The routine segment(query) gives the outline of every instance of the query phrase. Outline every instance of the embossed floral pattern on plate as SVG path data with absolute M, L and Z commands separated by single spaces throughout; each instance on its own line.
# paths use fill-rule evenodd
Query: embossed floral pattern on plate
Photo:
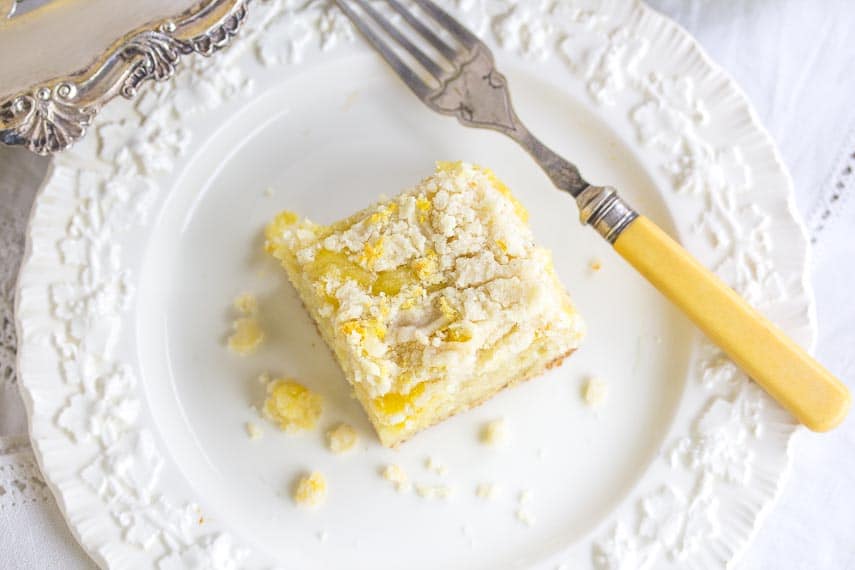
M 274 74 L 327 51 L 333 58 L 340 48 L 353 49 L 356 37 L 343 16 L 327 1 L 258 0 L 252 4 L 242 37 L 218 62 L 188 56 L 174 82 L 156 84 L 93 122 L 95 134 L 73 151 L 57 158 L 36 208 L 20 290 L 21 383 L 30 414 L 35 449 L 49 483 L 82 543 L 101 564 L 118 566 L 141 563 L 161 568 L 238 568 L 252 560 L 251 550 L 221 524 L 201 524 L 199 507 L 162 483 L 167 459 L 148 424 L 137 369 L 117 356 L 137 278 L 118 237 L 145 227 L 163 191 L 157 176 L 172 173 L 195 145 L 192 121 L 199 116 L 213 120 L 232 104 L 253 95 L 253 79 L 239 63 L 248 58 Z M 668 201 L 679 201 L 684 211 L 693 212 L 689 245 L 737 290 L 804 341 L 811 341 L 810 301 L 802 273 L 782 274 L 774 245 L 784 230 L 804 272 L 806 249 L 799 225 L 787 208 L 789 181 L 768 138 L 757 125 L 736 87 L 705 60 L 691 39 L 671 23 L 635 1 L 539 0 L 531 3 L 484 0 L 450 0 L 444 3 L 505 53 L 529 61 L 555 61 L 588 92 L 589 102 L 620 122 L 671 186 Z M 713 346 L 700 346 L 686 390 L 693 392 L 692 409 L 682 409 L 650 472 L 622 505 L 582 545 L 595 568 L 717 567 L 734 559 L 748 542 L 758 521 L 775 498 L 788 462 L 788 442 L 796 426 Z M 732 109 L 748 118 L 744 135 L 721 138 L 709 124 Z M 772 198 L 755 181 L 779 181 Z M 726 93 L 725 102 L 709 100 L 711 86 Z M 46 280 L 44 267 L 57 267 L 57 277 Z M 64 470 L 69 452 L 78 470 Z M 44 390 L 64 395 L 46 399 Z M 39 361 L 55 363 L 56 372 Z

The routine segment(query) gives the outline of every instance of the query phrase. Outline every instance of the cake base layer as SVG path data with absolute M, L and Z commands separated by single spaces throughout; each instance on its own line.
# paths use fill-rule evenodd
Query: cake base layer
M 518 377 L 507 381 L 496 386 L 487 385 L 476 394 L 463 395 L 446 406 L 439 407 L 433 414 L 423 416 L 418 423 L 401 430 L 391 429 L 374 425 L 382 444 L 387 447 L 395 448 L 417 434 L 454 416 L 477 407 L 489 400 L 502 391 L 540 376 L 549 370 L 562 364 L 576 349 L 573 349 L 545 364 L 540 363 Z

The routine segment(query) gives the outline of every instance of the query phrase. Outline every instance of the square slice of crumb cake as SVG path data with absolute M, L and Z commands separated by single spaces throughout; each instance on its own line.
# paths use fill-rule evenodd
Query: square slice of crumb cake
M 426 427 L 481 403 L 509 385 L 537 376 L 574 352 L 584 334 L 584 324 L 556 276 L 549 251 L 534 245 L 525 209 L 490 170 L 459 162 L 438 164 L 435 173 L 399 196 L 372 206 L 330 226 L 321 226 L 287 211 L 279 214 L 266 230 L 266 249 L 280 261 L 339 363 L 385 446 L 395 446 Z

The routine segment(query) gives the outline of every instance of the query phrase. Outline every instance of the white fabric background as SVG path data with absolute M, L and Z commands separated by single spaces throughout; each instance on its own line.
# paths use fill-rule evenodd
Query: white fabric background
M 850 0 L 649 0 L 650 4 L 682 24 L 743 87 L 778 144 L 795 180 L 798 207 L 805 217 L 814 243 L 813 281 L 816 293 L 819 330 L 817 357 L 855 389 L 855 304 L 850 300 L 855 281 L 855 157 L 855 2 Z M 90 568 L 94 566 L 73 539 L 37 471 L 26 435 L 26 427 L 13 369 L 15 343 L 12 322 L 12 292 L 23 240 L 25 221 L 36 183 L 45 171 L 46 161 L 18 149 L 0 148 L 0 567 L 29 570 Z M 746 569 L 855 569 L 855 419 L 851 416 L 840 428 L 824 436 L 801 432 L 793 445 L 794 467 L 778 504 L 772 509 L 739 567 Z

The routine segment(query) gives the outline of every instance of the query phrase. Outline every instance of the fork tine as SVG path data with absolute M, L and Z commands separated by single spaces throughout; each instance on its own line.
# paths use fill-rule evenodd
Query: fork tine
M 354 0 L 377 24 L 409 53 L 432 75 L 438 80 L 441 80 L 447 73 L 434 61 L 418 47 L 384 16 L 371 6 L 369 2 L 365 0 Z
M 479 38 L 457 20 L 450 15 L 431 0 L 414 0 L 415 3 L 427 12 L 469 50 L 483 44 Z
M 391 7 L 404 18 L 407 23 L 417 31 L 436 49 L 448 60 L 451 62 L 455 61 L 457 54 L 450 46 L 438 36 L 419 19 L 417 18 L 397 0 L 385 0 Z
M 334 0 L 340 9 L 344 12 L 361 33 L 373 46 L 411 90 L 420 98 L 424 99 L 431 93 L 432 89 L 402 60 L 396 54 L 371 28 L 348 4 L 348 0 Z

